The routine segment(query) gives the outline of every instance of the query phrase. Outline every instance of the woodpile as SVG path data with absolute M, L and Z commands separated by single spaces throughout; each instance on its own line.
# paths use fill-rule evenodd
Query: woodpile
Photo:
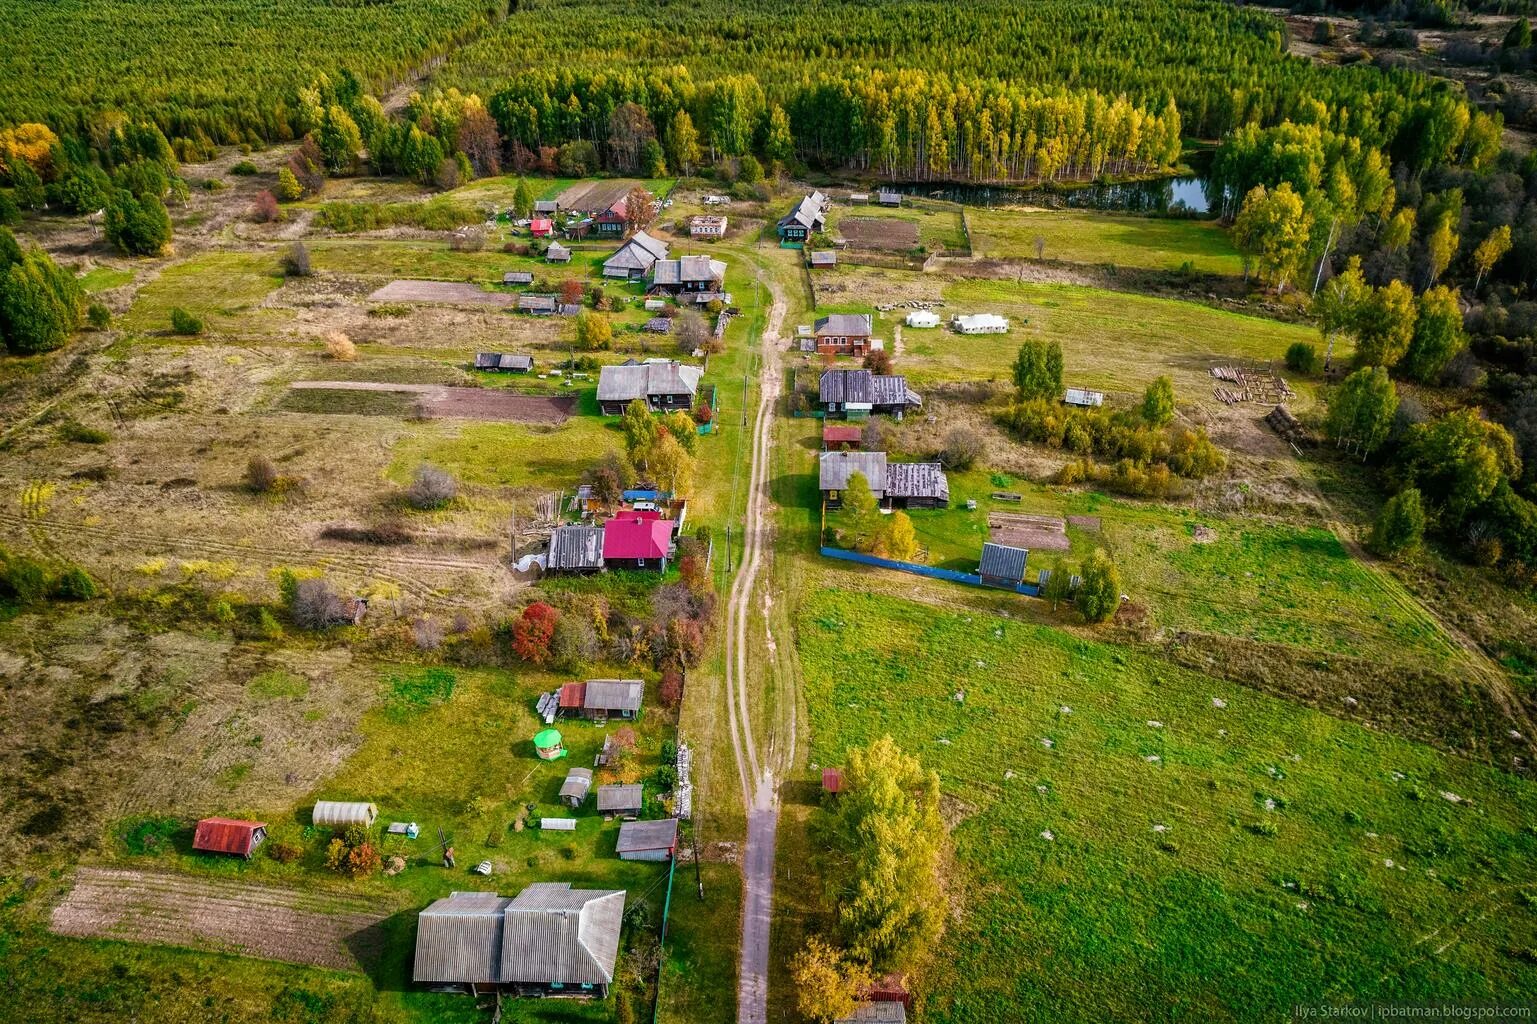
M 1316 443 L 1311 434 L 1285 405 L 1277 404 L 1265 417 L 1265 421 L 1276 433 L 1295 447 L 1302 444 L 1311 445 Z
M 1214 387 L 1214 395 L 1218 400 L 1230 405 L 1248 401 L 1279 403 L 1294 398 L 1295 394 L 1284 380 L 1268 367 L 1256 369 L 1233 366 L 1214 366 L 1210 371 L 1212 376 L 1223 383 Z

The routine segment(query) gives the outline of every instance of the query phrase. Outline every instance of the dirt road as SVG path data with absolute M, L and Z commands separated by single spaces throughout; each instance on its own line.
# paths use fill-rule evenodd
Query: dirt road
M 780 331 L 786 309 L 782 294 L 770 283 L 774 297 L 763 337 L 760 399 L 753 423 L 753 438 L 747 510 L 740 570 L 733 584 L 727 608 L 726 657 L 730 728 L 748 821 L 746 845 L 742 860 L 744 896 L 737 1018 L 739 1024 L 766 1024 L 774 859 L 778 810 L 777 773 L 771 752 L 760 759 L 752 725 L 747 650 L 748 622 L 761 604 L 754 599 L 771 524 L 768 517 L 770 452 L 774 437 L 774 411 L 782 389 L 781 356 L 785 347 Z

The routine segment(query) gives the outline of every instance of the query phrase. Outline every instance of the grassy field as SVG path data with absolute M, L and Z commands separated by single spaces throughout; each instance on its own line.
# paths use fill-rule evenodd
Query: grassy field
M 167 267 L 138 290 L 133 306 L 122 318 L 121 326 L 128 331 L 169 332 L 171 308 L 180 307 L 203 319 L 207 331 L 236 336 L 265 333 L 282 324 L 292 315 L 286 310 L 260 308 L 263 301 L 284 282 L 277 257 L 264 253 L 214 253 L 203 254 Z
M 797 639 L 811 714 L 813 763 L 838 764 L 845 748 L 888 733 L 939 771 L 959 822 L 953 833 L 960 865 L 951 885 L 963 909 L 937 961 L 927 1020 L 1275 1020 L 1299 1002 L 1501 998 L 1537 986 L 1537 967 L 1517 952 L 1537 942 L 1537 892 L 1523 866 L 1536 852 L 1537 791 L 1527 782 L 1140 656 L 1050 629 L 840 589 L 811 592 L 797 616 Z
M 968 211 L 974 249 L 977 256 L 999 259 L 1035 259 L 1037 238 L 1044 240 L 1043 258 L 1049 261 L 1171 271 L 1188 265 L 1197 272 L 1236 276 L 1242 274 L 1242 259 L 1227 232 L 1216 221 L 1132 216 L 1081 210 L 1047 211 L 976 209 Z

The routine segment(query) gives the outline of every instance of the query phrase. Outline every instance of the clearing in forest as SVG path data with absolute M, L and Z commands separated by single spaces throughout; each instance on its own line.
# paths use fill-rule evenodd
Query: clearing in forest
M 50 927 L 56 934 L 200 948 L 342 970 L 358 970 L 376 957 L 382 937 L 377 928 L 387 915 L 377 904 L 352 896 L 323 895 L 294 889 L 196 878 L 166 873 L 82 868 L 72 889 L 52 912 Z

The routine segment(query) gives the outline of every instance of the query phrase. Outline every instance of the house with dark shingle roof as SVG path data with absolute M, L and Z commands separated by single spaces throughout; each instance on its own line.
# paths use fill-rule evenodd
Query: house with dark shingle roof
M 532 355 L 482 352 L 476 355 L 474 363 L 475 369 L 484 371 L 526 373 L 531 372 L 534 366 Z
M 653 411 L 692 410 L 703 370 L 699 368 L 670 361 L 663 361 L 603 366 L 600 373 L 597 397 L 603 415 L 622 415 L 634 399 L 643 399 Z
M 949 490 L 947 477 L 938 463 L 890 463 L 885 452 L 841 451 L 823 451 L 819 460 L 819 488 L 829 507 L 840 507 L 850 478 L 856 473 L 863 475 L 873 494 L 882 505 L 891 508 L 932 508 L 948 506 Z
M 796 246 L 804 244 L 812 234 L 823 230 L 825 226 L 827 199 L 820 191 L 814 191 L 805 197 L 784 217 L 777 223 L 777 232 L 782 245 Z
M 688 293 L 718 293 L 722 291 L 727 267 L 726 262 L 703 255 L 695 255 L 671 259 L 659 259 L 651 266 L 648 293 L 676 295 Z
M 520 995 L 606 997 L 615 974 L 626 893 L 621 891 L 573 889 L 569 883 L 532 883 L 511 900 L 489 892 L 456 892 L 427 906 L 419 915 L 412 980 L 422 984 L 460 986 L 472 993 L 485 989 L 504 990 Z
M 886 414 L 900 418 L 907 412 L 922 408 L 922 397 L 908 387 L 905 377 L 900 375 L 878 375 L 867 369 L 831 369 L 824 371 L 819 380 L 819 401 L 826 414 L 858 419 L 873 414 Z
M 638 230 L 603 264 L 603 277 L 636 280 L 646 277 L 656 262 L 667 257 L 669 248 L 667 243 L 650 235 L 643 230 Z

